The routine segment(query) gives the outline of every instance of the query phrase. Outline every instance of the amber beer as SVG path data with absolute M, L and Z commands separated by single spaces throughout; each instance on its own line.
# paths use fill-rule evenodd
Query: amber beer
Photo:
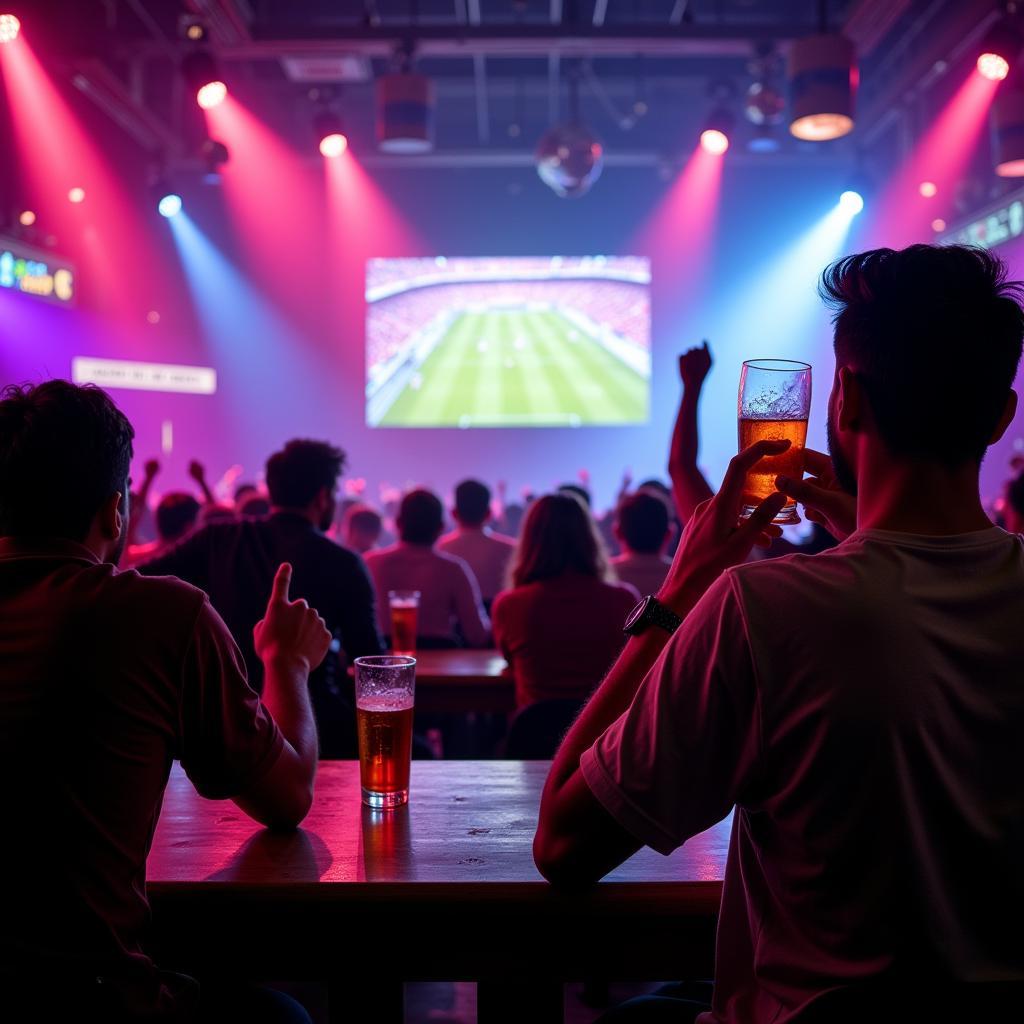
M 402 690 L 358 699 L 357 704 L 357 719 L 360 760 L 360 777 L 364 800 L 372 806 L 395 806 L 408 800 L 414 710 L 412 697 Z
M 739 447 L 740 451 L 761 440 L 787 440 L 791 442 L 790 448 L 780 455 L 762 458 L 752 470 L 748 471 L 744 485 L 744 513 L 749 514 L 759 504 L 776 491 L 775 480 L 780 474 L 798 480 L 803 477 L 803 452 L 806 444 L 807 420 L 777 420 L 739 419 Z M 795 502 L 787 501 L 776 519 L 796 518 Z
M 418 591 L 390 591 L 389 602 L 391 622 L 391 648 L 396 655 L 414 655 L 416 650 L 416 642 L 418 622 L 418 607 L 420 595 Z
M 743 488 L 742 517 L 750 516 L 757 506 L 776 491 L 775 480 L 780 474 L 801 480 L 811 397 L 811 368 L 809 364 L 790 360 L 770 359 L 745 360 L 741 372 L 738 405 L 739 450 L 743 451 L 756 442 L 770 440 L 790 440 L 790 447 L 782 454 L 763 458 L 747 474 Z M 781 524 L 799 522 L 795 502 L 788 501 L 772 521 Z
M 355 687 L 362 801 L 372 808 L 384 809 L 396 807 L 408 802 L 414 707 L 415 659 L 406 656 L 383 655 L 358 658 L 355 662 Z

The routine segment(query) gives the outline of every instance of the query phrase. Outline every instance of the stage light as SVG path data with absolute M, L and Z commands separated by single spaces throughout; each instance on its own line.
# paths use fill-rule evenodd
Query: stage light
M 216 185 L 221 182 L 221 167 L 228 163 L 230 158 L 230 152 L 225 144 L 215 139 L 207 138 L 203 143 L 200 149 L 200 155 L 205 165 L 205 170 L 203 176 L 204 183 L 210 185 Z
M 945 220 L 941 218 L 935 218 L 931 223 L 932 230 L 937 233 L 944 231 L 947 225 Z
M 20 21 L 14 14 L 0 14 L 0 44 L 8 43 L 17 39 L 20 31 Z
M 36 222 L 37 218 L 36 213 L 29 209 L 25 209 L 19 215 L 19 222 L 21 225 L 26 227 L 31 226 Z
M 920 183 L 918 191 L 921 196 L 925 198 L 932 198 L 938 193 L 938 187 L 933 181 L 924 181 Z
M 700 137 L 700 144 L 703 149 L 708 152 L 715 155 L 721 155 L 725 153 L 729 147 L 729 139 L 725 132 L 715 128 L 711 128 L 703 131 Z
M 226 98 L 227 92 L 227 86 L 221 81 L 217 80 L 208 83 L 202 86 L 197 90 L 196 99 L 199 106 L 203 109 L 211 109 L 219 105 Z
M 177 215 L 181 211 L 183 204 L 181 196 L 174 192 L 167 192 L 160 197 L 157 205 L 159 214 L 166 218 L 171 218 Z
M 839 200 L 839 207 L 850 216 L 855 216 L 863 210 L 864 206 L 864 200 L 861 193 L 852 189 L 848 189 L 841 194 Z
M 730 96 L 728 90 L 713 86 L 713 96 L 717 97 L 717 102 L 705 119 L 700 138 L 700 145 L 705 151 L 714 155 L 722 155 L 728 150 L 730 142 L 729 135 L 735 126 L 736 117 L 728 103 Z
M 218 66 L 211 54 L 204 50 L 200 50 L 187 55 L 182 63 L 182 73 L 190 87 L 194 89 L 198 105 L 205 110 L 211 109 L 222 103 L 227 94 L 227 87 L 223 80 Z
M 85 191 L 83 187 L 75 186 L 68 191 L 68 200 L 73 204 L 79 204 L 85 201 Z
M 976 64 L 977 69 L 982 76 L 993 81 L 1002 81 L 1009 75 L 1009 63 L 1005 58 L 998 54 L 987 52 L 978 56 Z
M 332 158 L 341 156 L 348 148 L 348 140 L 343 130 L 343 125 L 340 117 L 331 110 L 321 110 L 314 118 L 314 131 L 320 153 L 325 157 Z
M 858 73 L 853 43 L 842 34 L 819 34 L 794 41 L 790 50 L 788 70 L 792 107 L 791 134 L 797 138 L 810 141 L 832 140 L 848 134 L 854 127 L 853 113 Z
M 333 133 L 321 138 L 319 145 L 319 149 L 322 155 L 329 158 L 341 156 L 347 149 L 348 145 L 348 141 L 345 135 L 340 133 Z
M 1007 78 L 1014 62 L 1024 46 L 1024 41 L 1014 26 L 1004 20 L 992 28 L 982 42 L 976 64 L 978 72 L 985 78 L 991 81 L 1001 81 Z

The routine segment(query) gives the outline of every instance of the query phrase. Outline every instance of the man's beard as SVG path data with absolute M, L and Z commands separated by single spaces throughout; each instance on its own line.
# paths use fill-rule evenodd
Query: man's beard
M 827 420 L 827 438 L 829 454 L 831 458 L 836 479 L 841 488 L 855 497 L 857 493 L 857 478 L 850 464 L 843 453 L 835 432 L 831 415 Z

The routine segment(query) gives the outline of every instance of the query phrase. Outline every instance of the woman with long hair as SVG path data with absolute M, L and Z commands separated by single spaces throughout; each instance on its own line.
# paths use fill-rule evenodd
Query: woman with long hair
M 564 492 L 540 497 L 528 509 L 510 571 L 510 588 L 496 597 L 492 615 L 495 640 L 513 669 L 518 707 L 554 697 L 584 700 L 599 682 L 623 646 L 622 624 L 640 597 L 631 586 L 614 582 L 604 546 L 590 513 L 579 499 Z

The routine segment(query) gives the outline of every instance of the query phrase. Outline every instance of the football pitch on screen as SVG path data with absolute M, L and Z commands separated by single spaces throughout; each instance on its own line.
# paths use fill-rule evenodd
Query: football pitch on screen
M 462 313 L 411 378 L 378 424 L 385 427 L 484 427 L 613 425 L 647 422 L 650 382 L 556 311 Z

